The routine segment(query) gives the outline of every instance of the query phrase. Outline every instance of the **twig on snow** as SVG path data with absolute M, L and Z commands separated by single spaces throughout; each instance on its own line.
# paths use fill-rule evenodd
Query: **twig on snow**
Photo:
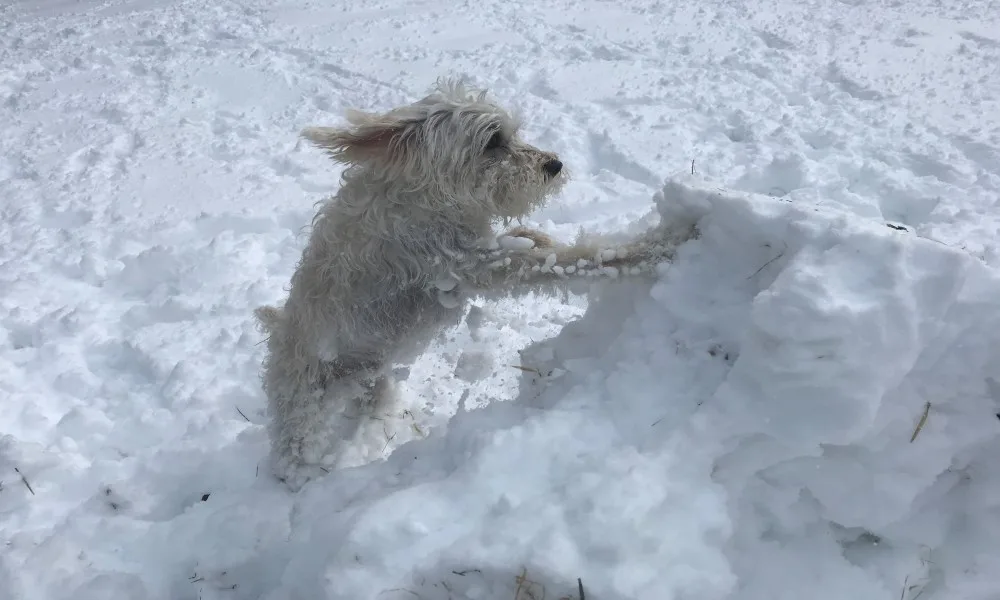
M 928 400 L 924 405 L 924 410 L 920 419 L 914 430 L 909 443 L 913 443 L 924 426 L 926 422 L 928 417 L 931 404 Z
M 408 416 L 413 422 L 411 423 L 411 427 L 420 437 L 426 437 L 423 431 L 415 421 L 415 418 L 413 414 L 410 410 L 404 410 L 403 413 L 404 416 Z
M 544 585 L 528 579 L 526 568 L 522 567 L 522 573 L 515 578 L 517 585 L 514 600 L 544 600 L 546 596 L 546 589 Z M 533 585 L 540 589 L 540 597 L 536 591 L 532 589 Z
M 907 586 L 909 576 L 907 575 L 904 579 L 903 585 L 901 591 L 900 600 L 904 600 L 908 592 L 910 592 L 919 587 L 918 584 Z M 922 587 L 910 600 L 917 600 L 924 592 L 926 588 Z
M 380 596 L 385 593 L 398 592 L 404 592 L 416 597 L 417 598 L 423 598 L 419 594 L 411 590 L 403 588 L 393 588 L 391 589 L 386 589 L 379 593 Z
M 32 495 L 36 495 L 30 484 L 26 478 L 19 470 L 17 467 L 14 467 L 15 472 L 17 472 L 21 479 L 23 483 Z
M 777 260 L 784 256 L 785 250 L 783 250 L 777 255 L 768 261 L 758 269 L 751 275 L 746 278 L 748 280 L 752 278 L 758 274 L 771 264 Z M 787 250 L 787 244 L 785 249 Z
M 528 366 L 518 365 L 512 365 L 507 366 L 518 369 L 522 371 L 529 372 L 536 374 L 538 377 L 543 379 L 551 376 L 554 372 L 553 370 L 549 370 L 545 372 L 543 372 L 536 368 Z
M 383 427 L 383 433 L 386 439 L 386 442 L 383 448 L 382 452 L 384 453 L 392 441 L 396 436 L 394 432 L 390 437 L 384 425 Z
M 236 583 L 229 585 L 223 584 L 219 584 L 216 582 L 213 587 L 217 590 L 225 591 L 238 589 L 238 584 Z M 190 583 L 200 583 L 202 582 L 209 583 L 205 576 L 200 576 L 196 573 L 188 578 Z M 224 577 L 228 573 L 225 571 L 221 571 L 218 575 L 218 577 Z M 199 590 L 199 598 L 201 598 L 201 593 Z
M 237 411 L 247 422 L 251 422 L 251 420 L 242 412 L 238 406 L 235 406 L 235 407 Z
M 516 577 L 515 580 L 517 583 L 517 587 L 515 592 L 515 596 L 514 600 L 521 600 L 521 592 L 522 586 L 526 578 L 526 569 L 522 568 L 522 574 Z

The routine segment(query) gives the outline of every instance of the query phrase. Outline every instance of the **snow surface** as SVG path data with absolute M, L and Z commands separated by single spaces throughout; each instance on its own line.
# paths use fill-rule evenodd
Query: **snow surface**
M 989 0 L 666 2 L 651 0 L 523 2 L 224 0 L 22 0 L 0 6 L 0 593 L 3 600 L 460 599 L 576 598 L 579 577 L 589 600 L 1000 599 L 1000 256 L 995 245 L 1000 221 L 1000 10 Z M 479 304 L 410 369 L 399 411 L 371 425 L 385 459 L 331 473 L 293 494 L 258 468 L 267 450 L 258 370 L 263 351 L 250 311 L 282 297 L 316 201 L 333 190 L 339 174 L 326 158 L 297 139 L 301 127 L 337 123 L 344 108 L 386 109 L 417 98 L 437 76 L 464 72 L 527 117 L 526 137 L 559 153 L 575 176 L 565 194 L 527 223 L 569 239 L 579 227 L 607 232 L 658 219 L 699 230 L 654 282 L 622 281 L 591 295 Z

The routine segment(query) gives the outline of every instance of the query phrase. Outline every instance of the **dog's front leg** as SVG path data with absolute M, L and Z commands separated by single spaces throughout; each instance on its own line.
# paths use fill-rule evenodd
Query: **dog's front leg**
M 615 278 L 653 273 L 657 264 L 671 259 L 673 247 L 658 229 L 652 229 L 639 236 L 618 243 L 599 237 L 579 240 L 572 244 L 559 244 L 552 241 L 546 234 L 518 227 L 499 237 L 496 247 L 483 254 L 482 286 L 491 289 L 505 288 L 511 291 L 518 287 L 534 288 L 541 284 L 592 280 L 596 278 Z

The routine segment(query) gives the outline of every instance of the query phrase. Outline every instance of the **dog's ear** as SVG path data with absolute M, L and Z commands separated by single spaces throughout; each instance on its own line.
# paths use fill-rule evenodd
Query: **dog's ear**
M 373 115 L 356 111 L 349 111 L 347 117 L 352 126 L 347 128 L 321 127 L 307 127 L 301 132 L 301 136 L 328 152 L 335 161 L 346 163 L 359 163 L 374 159 L 386 159 L 401 151 L 406 124 L 400 120 L 385 116 Z

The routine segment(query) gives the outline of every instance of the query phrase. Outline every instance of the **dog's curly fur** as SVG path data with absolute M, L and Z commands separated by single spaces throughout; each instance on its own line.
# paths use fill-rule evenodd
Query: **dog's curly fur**
M 283 307 L 263 306 L 254 312 L 268 340 L 262 378 L 269 405 L 273 466 L 276 474 L 295 490 L 311 477 L 326 455 L 355 432 L 361 411 L 387 403 L 393 389 L 385 368 L 420 352 L 431 334 L 461 317 L 461 295 L 469 291 L 509 292 L 548 285 L 601 259 L 600 244 L 594 241 L 561 247 L 543 233 L 524 228 L 509 230 L 507 237 L 527 238 L 522 243 L 499 245 L 491 225 L 499 220 L 507 224 L 528 214 L 561 189 L 567 175 L 556 155 L 527 144 L 518 135 L 518 122 L 479 91 L 458 82 L 443 81 L 424 99 L 382 114 L 349 112 L 347 128 L 314 127 L 303 130 L 302 136 L 326 151 L 335 161 L 347 164 L 338 193 L 319 210 Z M 627 259 L 619 248 L 616 259 L 632 268 L 652 256 L 650 243 L 635 242 Z

